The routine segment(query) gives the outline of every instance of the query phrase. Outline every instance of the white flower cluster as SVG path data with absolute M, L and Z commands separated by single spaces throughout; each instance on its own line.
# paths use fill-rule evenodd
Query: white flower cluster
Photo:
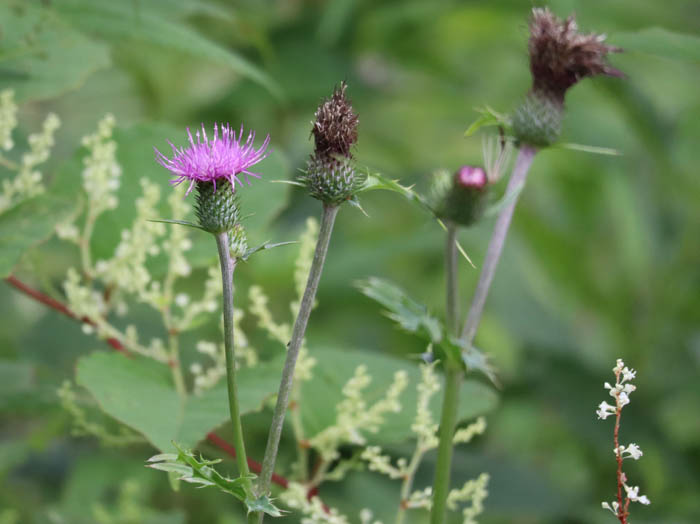
M 14 100 L 14 91 L 10 89 L 6 89 L 0 92 L 0 147 L 6 151 L 12 150 L 14 143 L 12 139 L 12 134 L 18 123 L 17 117 L 18 107 Z
M 173 319 L 173 324 L 177 326 L 179 331 L 184 331 L 191 328 L 195 320 L 200 314 L 207 313 L 213 313 L 217 311 L 219 306 L 218 299 L 222 292 L 222 279 L 220 269 L 215 265 L 208 267 L 208 277 L 205 282 L 203 296 L 198 300 L 191 300 L 191 297 L 183 293 L 177 295 L 175 299 L 176 305 L 182 309 L 182 315 Z
M 309 217 L 306 222 L 306 228 L 299 241 L 300 245 L 299 254 L 295 262 L 294 281 L 298 299 L 290 304 L 292 314 L 295 318 L 298 313 L 312 263 L 315 249 L 316 240 L 318 236 L 319 228 L 318 222 L 315 218 Z
M 19 165 L 0 157 L 6 167 L 17 171 L 17 175 L 12 179 L 4 180 L 0 197 L 0 212 L 7 209 L 21 200 L 41 194 L 44 190 L 42 183 L 42 173 L 35 168 L 49 158 L 51 150 L 55 142 L 54 137 L 55 132 L 60 126 L 60 120 L 55 114 L 49 113 L 44 121 L 41 132 L 28 135 L 29 151 L 23 154 Z M 6 90 L 0 93 L 0 147 L 9 151 L 14 145 L 11 134 L 17 123 L 17 107 L 14 103 L 12 90 Z
M 434 371 L 435 363 L 431 364 L 423 364 L 421 367 L 421 381 L 417 387 L 418 394 L 416 415 L 411 428 L 418 438 L 417 448 L 424 452 L 437 447 L 439 441 L 437 437 L 438 424 L 433 419 L 430 404 L 431 399 L 440 389 L 440 383 Z
M 362 432 L 376 433 L 383 422 L 385 413 L 398 412 L 402 409 L 398 398 L 408 383 L 408 377 L 405 371 L 397 371 L 391 384 L 383 397 L 370 406 L 363 397 L 363 393 L 371 381 L 371 377 L 367 374 L 367 366 L 361 365 L 356 368 L 354 375 L 348 381 L 342 390 L 344 398 L 337 406 L 336 423 L 310 439 L 310 443 L 319 453 L 325 462 L 338 458 L 338 447 L 343 444 L 349 443 L 363 446 L 367 442 Z
M 196 348 L 198 352 L 207 357 L 213 364 L 206 367 L 199 362 L 191 363 L 190 370 L 194 377 L 194 393 L 199 394 L 215 386 L 226 374 L 225 345 L 202 340 L 197 343 Z M 254 367 L 258 362 L 258 356 L 256 350 L 249 345 L 248 340 L 240 326 L 244 313 L 239 309 L 235 309 L 233 314 L 234 330 L 236 334 L 236 366 Z
M 88 156 L 83 160 L 84 166 L 82 174 L 84 188 L 87 194 L 90 208 L 90 214 L 95 217 L 104 211 L 117 208 L 118 202 L 116 194 L 120 184 L 121 168 L 116 159 L 116 142 L 112 140 L 112 133 L 116 122 L 113 115 L 108 114 L 99 122 L 96 133 L 83 137 L 82 143 L 88 150 Z
M 271 338 L 277 341 L 286 347 L 291 337 L 292 328 L 290 324 L 286 323 L 277 323 L 274 319 L 268 307 L 269 299 L 260 286 L 254 285 L 249 288 L 250 312 L 257 317 L 259 326 L 266 331 Z
M 161 251 L 157 240 L 167 232 L 163 223 L 149 221 L 152 217 L 157 216 L 156 207 L 160 199 L 160 191 L 159 187 L 146 179 L 142 179 L 141 184 L 143 191 L 143 196 L 136 200 L 137 216 L 131 228 L 123 230 L 121 234 L 121 239 L 112 256 L 107 260 L 100 260 L 96 262 L 94 270 L 95 276 L 101 278 L 106 285 L 114 287 L 124 292 L 136 295 L 142 301 L 158 307 L 161 292 L 161 283 L 153 280 L 146 266 L 147 259 L 156 255 Z
M 368 466 L 371 471 L 375 471 L 385 475 L 392 479 L 404 478 L 408 471 L 408 462 L 405 458 L 401 458 L 397 461 L 397 465 L 393 466 L 390 461 L 390 457 L 386 455 L 382 455 L 380 446 L 369 446 L 361 453 L 361 458 L 368 462 Z
M 609 416 L 614 415 L 630 402 L 629 396 L 636 388 L 630 381 L 635 378 L 637 372 L 625 366 L 622 360 L 618 358 L 615 368 L 613 368 L 616 378 L 616 384 L 613 386 L 607 382 L 603 386 L 609 391 L 609 395 L 615 399 L 617 405 L 613 406 L 604 401 L 599 405 L 596 413 L 599 419 L 605 419 Z
M 294 482 L 290 482 L 286 490 L 279 496 L 288 507 L 299 511 L 305 516 L 300 520 L 301 524 L 349 524 L 348 518 L 341 514 L 334 508 L 325 508 L 318 497 L 314 497 L 308 500 L 307 495 L 307 489 L 304 485 Z
M 381 448 L 377 446 L 370 446 L 365 449 L 360 457 L 367 462 L 370 470 L 378 472 L 394 479 L 402 479 L 402 499 L 399 511 L 420 508 L 430 509 L 432 504 L 432 487 L 411 491 L 415 474 L 425 453 L 437 447 L 439 442 L 437 435 L 438 425 L 434 420 L 430 408 L 431 399 L 440 389 L 440 383 L 435 371 L 435 363 L 421 365 L 421 380 L 417 387 L 417 401 L 416 414 L 411 428 L 417 437 L 416 447 L 410 461 L 403 458 L 398 459 L 395 466 L 391 463 L 390 457 L 382 454 Z M 459 502 L 472 502 L 463 510 L 464 524 L 473 524 L 475 517 L 483 511 L 483 501 L 487 495 L 486 487 L 489 477 L 484 473 L 475 480 L 470 480 L 459 490 L 454 490 L 449 494 L 448 507 L 455 511 Z M 453 440 L 454 444 L 470 442 L 475 435 L 482 434 L 486 428 L 486 419 L 480 416 L 475 422 L 455 432 Z
M 616 365 L 612 370 L 616 379 L 615 385 L 605 382 L 604 387 L 615 400 L 615 405 L 613 406 L 604 401 L 598 406 L 596 413 L 599 419 L 605 419 L 609 416 L 615 416 L 615 440 L 619 431 L 620 418 L 622 410 L 630 401 L 629 395 L 637 389 L 630 381 L 636 377 L 636 371 L 626 366 L 622 359 L 617 359 Z M 647 506 L 651 502 L 646 495 L 639 495 L 639 486 L 628 486 L 626 474 L 621 470 L 622 460 L 629 458 L 637 460 L 643 456 L 641 448 L 633 442 L 626 446 L 617 444 L 617 440 L 613 452 L 618 460 L 618 482 L 622 482 L 626 495 L 626 502 L 614 501 L 610 503 L 602 501 L 602 507 L 609 510 L 617 517 L 628 514 L 628 507 L 630 502 L 637 502 Z
M 463 524 L 477 524 L 475 518 L 483 512 L 483 502 L 488 495 L 487 487 L 490 477 L 487 473 L 481 473 L 477 479 L 470 480 L 465 483 L 461 489 L 451 490 L 448 495 L 447 502 L 448 508 L 454 511 L 458 509 L 458 503 L 467 503 L 468 505 L 462 510 L 463 518 Z

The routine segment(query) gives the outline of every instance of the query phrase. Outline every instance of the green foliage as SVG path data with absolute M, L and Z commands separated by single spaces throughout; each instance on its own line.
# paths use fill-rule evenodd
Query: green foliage
M 373 277 L 365 281 L 356 284 L 362 293 L 378 302 L 389 310 L 387 316 L 396 322 L 401 328 L 422 338 L 428 343 L 433 344 L 439 351 L 439 358 L 445 357 L 465 366 L 467 370 L 476 370 L 487 376 L 494 384 L 498 384 L 495 373 L 485 354 L 460 340 L 443 336 L 447 331 L 443 323 L 428 313 L 427 307 L 411 299 L 404 291 L 393 284 L 379 278 Z
M 666 58 L 694 63 L 700 62 L 700 36 L 672 31 L 661 27 L 647 27 L 636 31 L 615 33 L 614 38 L 615 42 L 629 52 L 636 52 L 659 56 Z
M 253 477 L 240 477 L 233 479 L 223 476 L 213 466 L 221 462 L 221 460 L 206 460 L 202 456 L 198 460 L 192 451 L 183 449 L 173 442 L 177 450 L 177 454 L 168 453 L 156 455 L 148 459 L 148 467 L 174 474 L 177 480 L 195 484 L 199 487 L 217 487 L 223 492 L 231 495 L 243 502 L 246 506 L 248 513 L 262 511 L 271 516 L 276 517 L 282 516 L 282 512 L 272 504 L 271 500 L 267 496 L 251 497 L 250 482 Z
M 306 435 L 313 436 L 334 423 L 336 416 L 336 407 L 342 398 L 342 388 L 353 375 L 358 366 L 365 365 L 372 380 L 365 392 L 368 399 L 376 399 L 382 396 L 398 370 L 407 372 L 409 386 L 402 393 L 399 399 L 402 406 L 401 412 L 385 414 L 385 422 L 376 433 L 370 433 L 366 435 L 370 443 L 383 445 L 401 443 L 415 436 L 410 428 L 416 415 L 417 395 L 414 385 L 420 382 L 421 374 L 418 364 L 386 355 L 379 352 L 359 351 L 344 351 L 328 348 L 319 348 L 312 353 L 317 360 L 312 379 L 302 384 L 302 418 Z M 497 396 L 491 388 L 475 380 L 466 380 L 461 387 L 459 421 L 468 420 L 493 410 L 497 404 Z M 439 420 L 440 400 L 437 396 L 431 400 L 430 407 L 434 420 Z
M 81 86 L 92 73 L 101 68 L 107 67 L 110 62 L 108 47 L 87 38 L 53 13 L 30 2 L 16 2 L 12 0 L 0 4 L 0 20 L 2 20 L 2 38 L 0 42 L 0 63 L 3 73 L 0 77 L 0 88 L 13 87 L 19 100 L 48 98 Z
M 166 370 L 143 359 L 127 358 L 117 353 L 96 352 L 79 360 L 77 371 L 77 382 L 92 394 L 106 413 L 142 434 L 157 448 L 163 451 L 170 449 L 171 441 L 176 441 L 187 447 L 193 447 L 206 436 L 208 432 L 225 423 L 229 416 L 225 382 L 197 396 L 181 397 L 174 388 Z M 278 360 L 267 364 L 260 364 L 253 368 L 242 368 L 238 374 L 241 412 L 245 413 L 261 409 L 263 401 L 276 391 L 282 363 Z
M 44 241 L 52 235 L 56 224 L 70 216 L 74 211 L 75 203 L 66 199 L 48 194 L 43 194 L 21 202 L 0 215 L 0 266 L 0 278 L 6 277 L 11 273 L 25 251 Z
M 60 14 L 71 20 L 74 25 L 87 33 L 114 43 L 122 43 L 126 41 L 135 41 L 142 45 L 154 45 L 185 54 L 189 54 L 226 65 L 236 72 L 258 83 L 276 95 L 280 95 L 279 87 L 271 80 L 269 76 L 234 51 L 223 48 L 190 28 L 186 25 L 169 19 L 163 12 L 155 9 L 148 3 L 108 2 L 85 0 L 66 0 L 57 4 L 57 9 Z

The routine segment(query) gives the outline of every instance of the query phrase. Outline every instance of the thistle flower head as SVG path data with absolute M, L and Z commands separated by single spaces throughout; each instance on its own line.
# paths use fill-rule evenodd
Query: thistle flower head
M 621 49 L 604 43 L 605 35 L 579 33 L 577 23 L 572 15 L 562 21 L 546 8 L 534 8 L 530 25 L 530 35 L 529 43 L 530 67 L 533 78 L 533 91 L 542 93 L 563 103 L 565 91 L 583 78 L 598 75 L 623 76 L 621 72 L 608 64 L 606 58 L 608 53 L 621 51 Z
M 307 173 L 300 179 L 306 184 L 311 196 L 329 205 L 338 205 L 352 198 L 359 185 L 350 148 L 357 142 L 357 128 L 359 120 L 346 96 L 347 83 L 343 82 L 334 91 L 331 97 L 323 101 L 316 111 L 311 133 L 314 137 L 315 149 L 307 163 Z
M 340 86 L 336 87 L 331 97 L 323 101 L 316 111 L 312 131 L 315 143 L 315 155 L 329 157 L 339 155 L 346 157 L 351 157 L 350 148 L 356 143 L 358 136 L 357 129 L 359 121 L 358 115 L 354 113 L 352 106 L 346 95 L 347 83 L 341 82 Z
M 566 91 L 583 78 L 597 75 L 624 76 L 621 72 L 609 65 L 606 61 L 608 53 L 621 51 L 621 49 L 605 44 L 605 35 L 579 33 L 573 15 L 562 21 L 546 8 L 535 8 L 530 22 L 530 37 L 528 45 L 533 83 L 531 91 L 521 105 L 515 112 L 512 120 L 513 132 L 519 142 L 538 147 L 546 147 L 555 142 L 560 133 Z
M 246 182 L 250 184 L 249 177 L 260 178 L 260 174 L 250 171 L 251 167 L 258 163 L 268 156 L 269 134 L 258 149 L 254 148 L 255 131 L 249 132 L 247 139 L 243 141 L 243 125 L 238 134 L 227 124 L 215 124 L 213 138 L 209 139 L 202 124 L 201 131 L 196 131 L 194 139 L 188 127 L 187 132 L 190 146 L 178 148 L 168 141 L 174 155 L 170 159 L 155 148 L 157 162 L 173 173 L 174 177 L 171 183 L 175 185 L 189 180 L 188 195 L 197 182 L 211 182 L 216 189 L 217 182 L 228 181 L 234 191 L 236 182 L 242 185 L 239 175 L 243 176 Z

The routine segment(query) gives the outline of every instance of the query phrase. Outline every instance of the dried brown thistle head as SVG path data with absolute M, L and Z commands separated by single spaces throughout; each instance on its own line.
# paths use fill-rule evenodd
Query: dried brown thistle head
M 563 103 L 566 90 L 583 78 L 597 75 L 624 76 L 621 72 L 608 64 L 606 58 L 608 53 L 621 51 L 622 49 L 604 44 L 605 35 L 579 33 L 575 19 L 572 15 L 562 21 L 546 8 L 534 8 L 530 25 L 530 35 L 529 43 L 530 67 L 533 78 L 533 92 L 545 96 L 554 102 Z
M 315 142 L 315 154 L 320 157 L 331 157 L 339 155 L 350 158 L 350 149 L 357 141 L 358 116 L 354 113 L 350 102 L 346 96 L 347 83 L 341 82 L 340 86 L 336 87 L 331 97 L 323 101 L 316 111 L 312 131 Z

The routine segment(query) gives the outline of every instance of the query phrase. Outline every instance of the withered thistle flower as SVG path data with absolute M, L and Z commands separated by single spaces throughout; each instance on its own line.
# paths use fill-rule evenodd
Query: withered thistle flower
M 315 149 L 308 161 L 306 174 L 300 178 L 306 185 L 312 197 L 319 199 L 327 205 L 338 205 L 352 198 L 358 186 L 351 150 L 358 138 L 357 129 L 359 119 L 346 95 L 347 84 L 343 82 L 334 91 L 331 97 L 323 101 L 316 111 L 312 129 L 315 145 Z
M 239 219 L 237 196 L 235 190 L 235 182 L 241 183 L 240 175 L 249 183 L 249 177 L 260 178 L 260 174 L 250 171 L 252 167 L 268 156 L 269 134 L 257 150 L 254 146 L 255 132 L 249 132 L 246 141 L 242 141 L 243 129 L 242 125 L 238 134 L 227 124 L 215 125 L 213 138 L 209 139 L 202 124 L 201 132 L 196 130 L 194 139 L 188 127 L 187 132 L 189 143 L 187 148 L 177 147 L 168 141 L 173 153 L 172 159 L 167 157 L 155 147 L 156 161 L 176 176 L 171 182 L 173 186 L 189 180 L 188 194 L 196 186 L 198 195 L 195 209 L 200 225 L 204 230 L 215 234 L 231 230 Z
M 550 145 L 559 135 L 566 91 L 583 78 L 599 75 L 622 77 L 622 73 L 608 64 L 606 60 L 608 53 L 622 51 L 618 48 L 605 44 L 605 35 L 579 33 L 574 17 L 570 16 L 564 20 L 558 19 L 548 8 L 534 8 L 530 24 L 530 37 L 528 45 L 530 60 L 530 68 L 533 79 L 532 88 L 525 101 L 515 114 L 513 120 L 513 126 L 516 137 L 522 142 L 537 146 Z

